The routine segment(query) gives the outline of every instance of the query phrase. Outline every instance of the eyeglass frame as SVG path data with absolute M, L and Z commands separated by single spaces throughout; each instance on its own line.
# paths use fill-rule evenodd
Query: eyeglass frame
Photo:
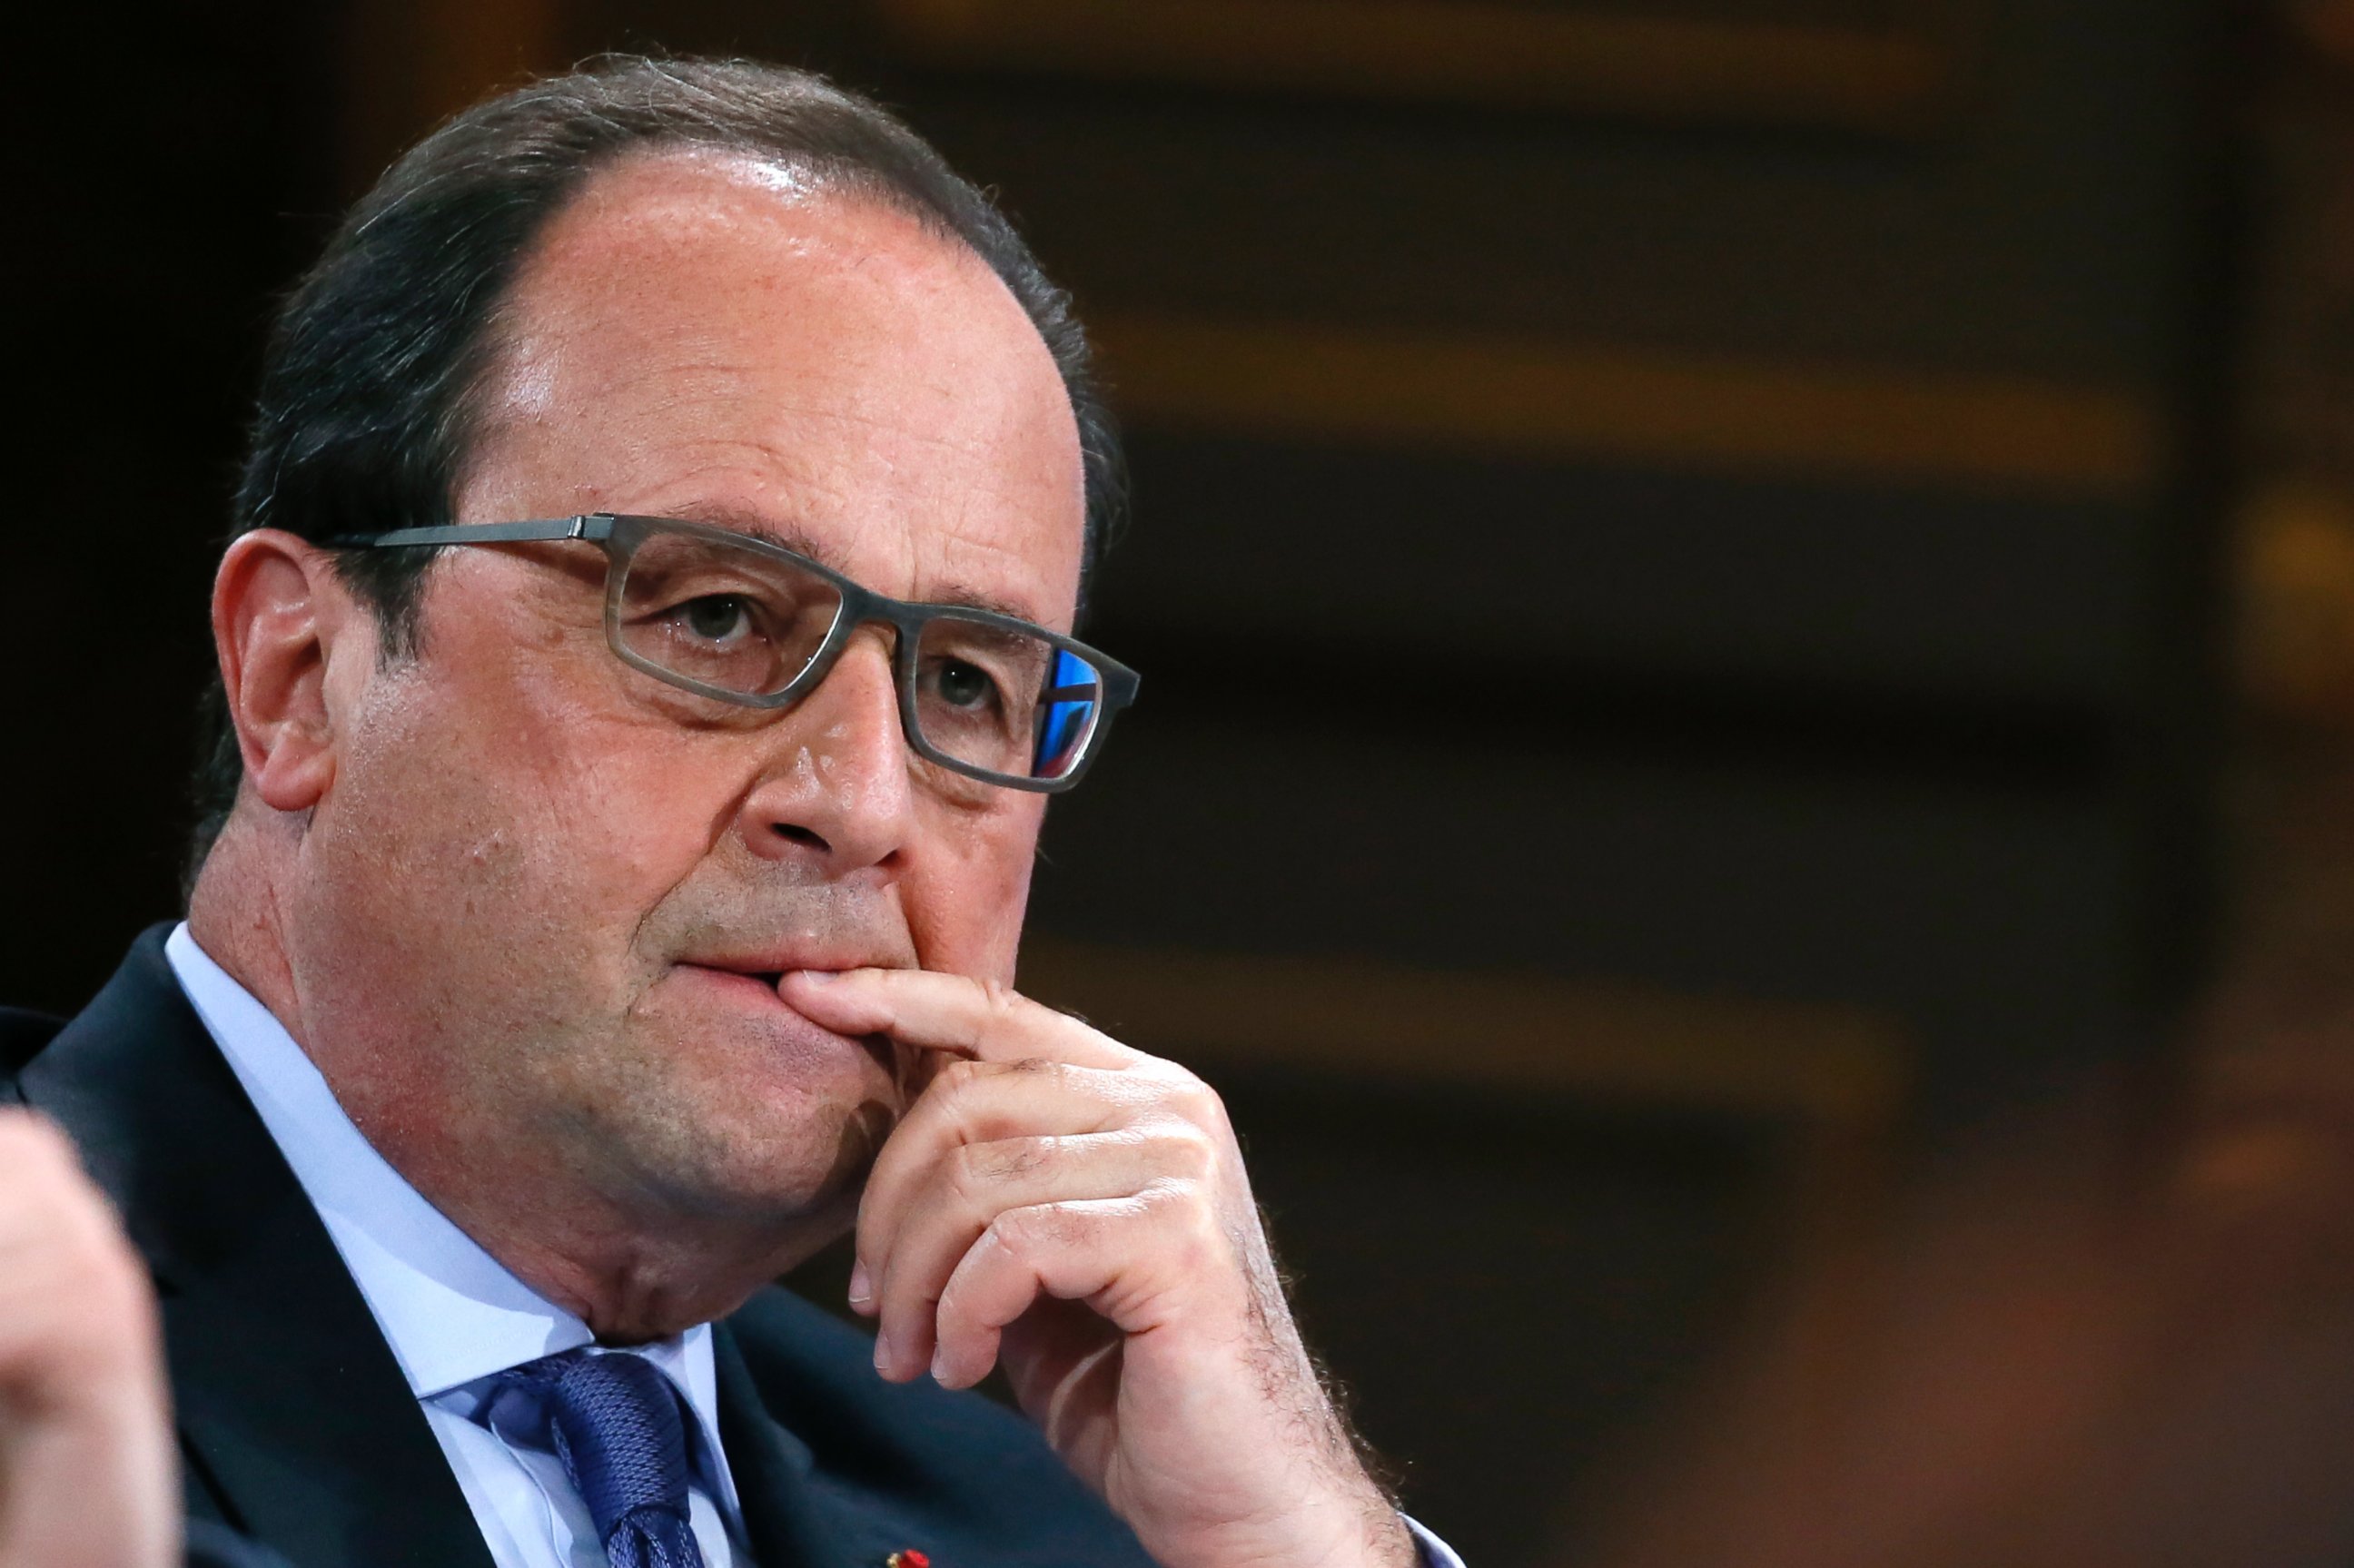
M 1113 717 L 1134 701 L 1141 681 L 1138 673 L 1086 643 L 1015 617 L 973 607 L 897 599 L 868 588 L 843 574 L 773 541 L 712 524 L 646 515 L 599 513 L 564 518 L 414 528 L 323 540 L 329 548 L 363 549 L 578 541 L 598 545 L 608 558 L 603 620 L 609 649 L 624 663 L 679 689 L 738 706 L 771 711 L 787 707 L 823 683 L 859 627 L 880 620 L 895 629 L 894 683 L 903 736 L 918 757 L 979 781 L 1034 793 L 1058 793 L 1076 787 L 1100 753 Z M 664 668 L 626 646 L 620 624 L 620 596 L 628 559 L 646 533 L 657 530 L 699 537 L 775 559 L 811 574 L 832 586 L 841 598 L 832 622 L 801 673 L 774 694 L 744 693 L 709 684 Z M 944 618 L 1034 636 L 1092 666 L 1101 674 L 1097 714 L 1076 760 L 1062 777 L 1047 779 L 991 771 L 950 757 L 925 737 L 916 707 L 917 643 L 923 626 Z

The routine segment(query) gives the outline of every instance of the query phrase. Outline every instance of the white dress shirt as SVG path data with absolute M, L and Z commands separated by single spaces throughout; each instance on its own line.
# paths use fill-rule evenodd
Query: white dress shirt
M 482 1419 L 495 1375 L 542 1356 L 593 1343 L 587 1323 L 535 1293 L 432 1206 L 383 1159 L 345 1115 L 323 1076 L 274 1016 L 201 950 L 182 924 L 168 937 L 164 952 L 176 976 L 324 1224 L 425 1414 L 500 1568 L 605 1568 L 607 1558 L 588 1509 L 553 1455 L 501 1435 Z M 663 1342 L 608 1353 L 639 1354 L 671 1378 L 692 1413 L 690 1520 L 708 1568 L 748 1565 L 736 1491 L 718 1439 L 714 1354 L 707 1323 Z
M 197 946 L 184 922 L 168 936 L 164 949 L 172 969 L 327 1228 L 440 1442 L 499 1568 L 608 1568 L 588 1510 L 553 1455 L 493 1427 L 485 1408 L 497 1374 L 545 1355 L 593 1343 L 586 1322 L 538 1296 L 426 1201 L 376 1150 L 348 1118 L 312 1060 L 270 1012 Z M 717 1436 L 716 1375 L 709 1324 L 659 1343 L 602 1352 L 641 1355 L 670 1378 L 692 1412 L 690 1520 L 708 1568 L 750 1568 L 737 1496 Z M 1464 1568 L 1453 1551 L 1409 1518 L 1427 1568 Z

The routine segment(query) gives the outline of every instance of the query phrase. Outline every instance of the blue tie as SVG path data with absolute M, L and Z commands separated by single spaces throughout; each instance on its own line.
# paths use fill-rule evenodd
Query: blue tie
M 556 1354 L 513 1369 L 498 1379 L 497 1392 L 518 1391 L 534 1400 L 542 1434 L 588 1509 L 612 1568 L 703 1568 L 704 1561 L 689 1523 L 685 1435 L 677 1394 L 663 1373 L 639 1356 L 624 1353 L 592 1354 L 584 1349 Z

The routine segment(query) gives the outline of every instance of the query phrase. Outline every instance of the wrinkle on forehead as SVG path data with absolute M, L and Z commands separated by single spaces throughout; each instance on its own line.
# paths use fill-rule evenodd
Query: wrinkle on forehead
M 789 549 L 848 575 L 853 575 L 841 560 L 842 552 L 789 521 L 780 521 L 769 513 L 720 500 L 695 500 L 666 509 L 664 515 L 726 529 Z M 1038 605 L 1007 596 L 953 575 L 947 569 L 921 575 L 917 602 L 984 610 L 1048 625 L 1047 612 Z M 962 548 L 946 552 L 999 556 L 1018 562 L 1022 557 L 1013 550 L 983 542 L 958 539 L 953 527 L 946 535 Z
M 606 169 L 550 226 L 512 290 L 479 441 L 460 490 L 461 517 L 601 510 L 688 517 L 774 539 L 894 598 L 971 603 L 1055 626 L 1067 624 L 1084 525 L 1085 466 L 1061 371 L 1018 301 L 976 254 L 884 202 L 741 155 L 659 152 Z

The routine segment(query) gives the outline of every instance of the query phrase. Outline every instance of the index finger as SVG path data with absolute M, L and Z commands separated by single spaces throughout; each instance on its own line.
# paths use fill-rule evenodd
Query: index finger
M 1004 986 L 951 974 L 918 969 L 871 968 L 839 971 L 796 970 L 783 977 L 779 989 L 789 1003 L 822 1026 L 845 1034 L 883 1034 L 899 1043 L 987 1062 L 1044 1059 L 1096 1068 L 1126 1069 L 1151 1059 L 1113 1040 L 1080 1020 L 1039 1003 Z

